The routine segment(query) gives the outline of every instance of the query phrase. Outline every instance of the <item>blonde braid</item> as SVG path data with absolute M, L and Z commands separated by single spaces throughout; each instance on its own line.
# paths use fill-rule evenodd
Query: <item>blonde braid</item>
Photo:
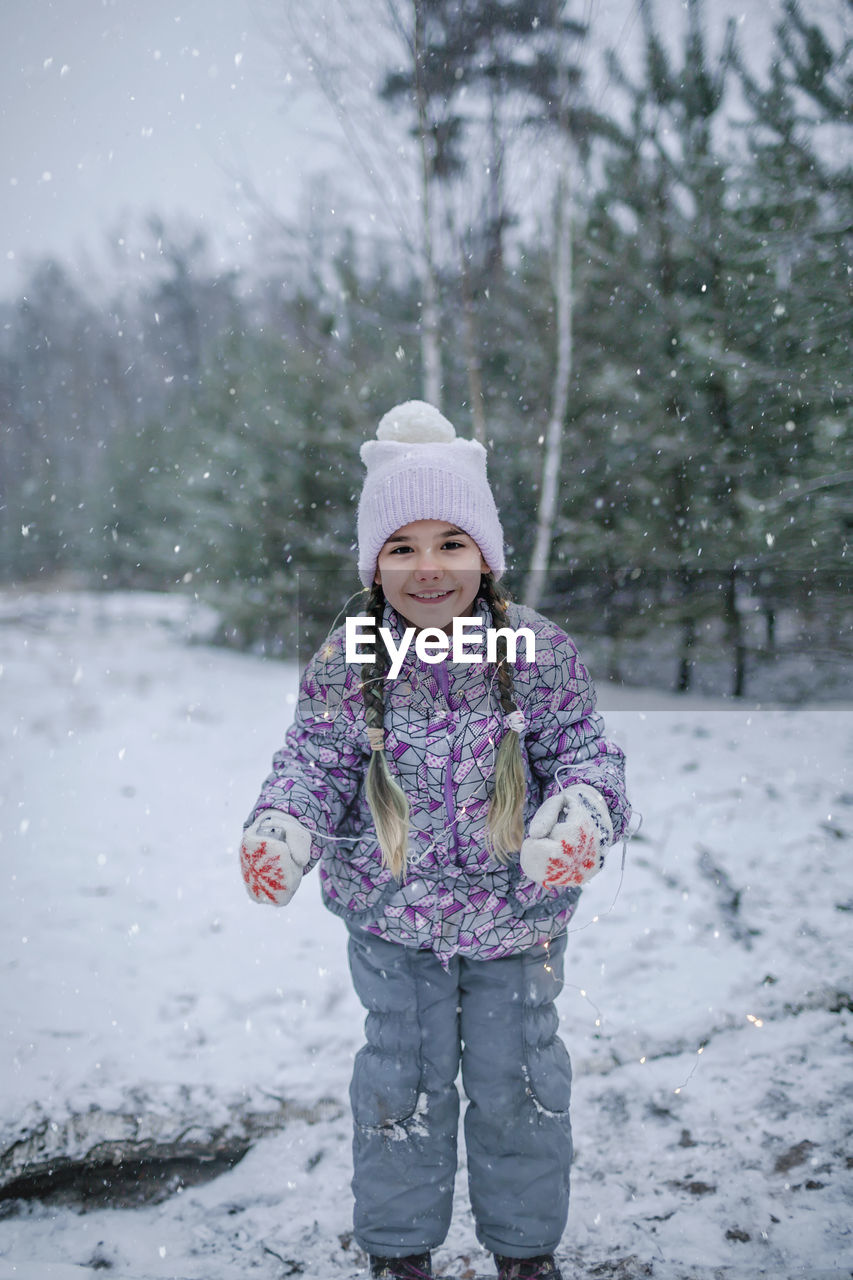
M 487 843 L 500 862 L 507 862 L 512 854 L 520 849 L 524 836 L 523 816 L 526 791 L 526 783 L 519 734 L 508 728 L 503 734 L 496 758 L 494 790 L 489 806 L 486 833 Z M 515 700 L 512 671 L 507 660 L 505 636 L 499 635 L 497 639 L 497 684 L 502 709 L 505 715 L 518 710 Z M 496 628 L 508 627 L 506 608 L 509 598 L 490 575 L 484 575 L 480 593 L 491 610 L 493 623 Z
M 366 723 L 372 749 L 365 784 L 365 795 L 372 814 L 382 854 L 383 863 L 397 880 L 402 880 L 406 872 L 409 819 L 409 804 L 405 794 L 389 770 L 382 737 L 384 726 L 384 688 L 389 658 L 386 647 L 377 643 L 375 661 L 361 666 L 361 679 Z M 368 597 L 367 608 L 373 613 L 377 632 L 382 625 L 385 599 L 381 586 L 374 584 Z

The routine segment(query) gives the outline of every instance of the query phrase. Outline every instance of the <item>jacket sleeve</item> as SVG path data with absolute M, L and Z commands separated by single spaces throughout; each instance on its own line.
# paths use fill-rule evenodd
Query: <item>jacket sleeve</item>
M 312 659 L 302 676 L 294 720 L 287 732 L 284 745 L 273 757 L 272 769 L 245 824 L 249 826 L 263 809 L 273 809 L 288 814 L 317 836 L 336 834 L 343 818 L 357 796 L 369 762 L 369 752 L 364 732 L 363 705 L 357 679 L 348 680 L 342 640 L 336 632 Z M 326 842 L 321 838 L 312 839 L 310 867 L 319 859 Z
M 605 738 L 603 717 L 596 710 L 596 696 L 594 686 L 573 642 L 560 631 L 559 637 L 542 655 L 537 654 L 538 678 L 525 714 L 528 727 L 525 743 L 531 771 L 542 787 L 542 800 L 577 783 L 593 786 L 604 798 L 610 812 L 615 840 L 622 835 L 630 820 L 631 812 L 625 789 L 625 763 L 623 750 Z

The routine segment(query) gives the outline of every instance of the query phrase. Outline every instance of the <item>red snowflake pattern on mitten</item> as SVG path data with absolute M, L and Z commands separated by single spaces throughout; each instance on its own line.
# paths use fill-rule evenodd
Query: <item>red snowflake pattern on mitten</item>
M 288 891 L 280 858 L 275 852 L 269 853 L 266 840 L 260 842 L 253 848 L 249 848 L 245 839 L 241 845 L 240 855 L 243 878 L 249 892 L 258 901 L 265 900 L 275 904 L 278 894 Z
M 543 882 L 547 887 L 578 885 L 584 883 L 597 868 L 599 857 L 597 836 L 592 832 L 583 828 L 575 845 L 566 840 L 561 841 L 562 854 L 549 859 L 546 876 Z

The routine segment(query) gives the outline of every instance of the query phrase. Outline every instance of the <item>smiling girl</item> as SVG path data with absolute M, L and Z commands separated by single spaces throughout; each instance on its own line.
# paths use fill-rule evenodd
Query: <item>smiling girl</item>
M 478 546 L 469 535 L 441 520 L 420 520 L 408 524 L 389 537 L 379 552 L 374 582 L 382 587 L 385 598 L 398 613 L 417 628 L 436 627 L 449 631 L 455 617 L 467 616 L 478 594 L 482 577 L 489 569 Z
M 434 653 L 427 661 L 409 646 L 393 679 L 383 645 L 361 666 L 346 662 L 345 627 L 334 632 L 304 672 L 295 719 L 247 823 L 241 846 L 242 876 L 253 899 L 284 906 L 317 862 L 325 905 L 347 923 L 352 981 L 369 1014 L 351 1085 L 356 1240 L 369 1256 L 372 1277 L 418 1280 L 432 1276 L 431 1255 L 449 1231 L 456 1164 L 460 1064 L 467 1103 L 465 1122 L 469 1191 L 478 1239 L 494 1255 L 499 1280 L 561 1280 L 554 1254 L 567 1222 L 571 1153 L 569 1056 L 556 1031 L 567 927 L 584 882 L 603 865 L 604 851 L 629 823 L 622 752 L 605 738 L 592 684 L 569 637 L 541 615 L 510 602 L 498 582 L 504 571 L 503 534 L 486 474 L 486 451 L 479 443 L 457 438 L 453 426 L 432 406 L 413 400 L 390 411 L 360 452 L 367 471 L 358 511 L 359 574 L 368 595 L 364 611 L 400 645 L 406 628 L 450 634 L 456 619 L 478 621 L 496 634 L 494 649 L 466 640 L 472 661 Z M 507 657 L 506 632 L 524 627 L 534 632 L 536 656 Z

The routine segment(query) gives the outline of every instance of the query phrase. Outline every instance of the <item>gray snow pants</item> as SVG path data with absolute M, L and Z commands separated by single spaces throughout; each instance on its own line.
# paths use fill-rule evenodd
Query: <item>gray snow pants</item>
M 570 1058 L 559 1036 L 555 999 L 561 989 L 566 937 L 509 958 L 480 961 L 455 956 L 446 971 L 432 952 L 405 948 L 351 927 L 348 956 L 356 992 L 367 1010 L 366 1044 L 356 1056 L 350 1092 L 354 1123 L 354 1225 L 357 1244 L 373 1256 L 400 1256 L 439 1247 L 450 1229 L 460 1100 L 455 1081 L 460 1067 L 468 1104 L 464 1122 L 470 1199 L 479 1242 L 491 1252 L 520 1259 L 556 1250 L 567 1221 L 572 1147 L 569 1114 L 571 1074 Z

